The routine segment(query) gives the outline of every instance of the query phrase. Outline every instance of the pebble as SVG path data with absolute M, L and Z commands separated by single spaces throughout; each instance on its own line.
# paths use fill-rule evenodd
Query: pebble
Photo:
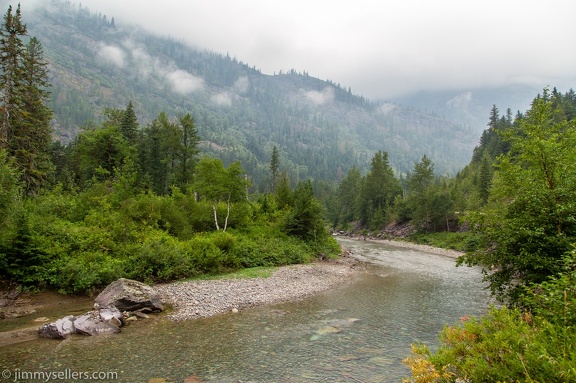
M 207 280 L 180 282 L 158 285 L 154 286 L 164 302 L 169 303 L 175 308 L 175 312 L 168 315 L 169 318 L 176 321 L 201 318 L 228 312 L 235 312 L 253 306 L 297 300 L 313 294 L 319 293 L 340 285 L 346 281 L 351 280 L 351 276 L 360 272 L 362 262 L 347 256 L 342 256 L 337 259 L 318 262 L 302 265 L 285 266 L 280 268 L 267 278 Z

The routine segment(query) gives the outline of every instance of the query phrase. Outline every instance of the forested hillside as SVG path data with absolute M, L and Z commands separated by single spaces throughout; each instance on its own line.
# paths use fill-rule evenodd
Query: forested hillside
M 439 117 L 389 103 L 376 104 L 331 81 L 320 80 L 307 73 L 298 73 L 293 70 L 266 76 L 256 68 L 224 54 L 195 49 L 171 38 L 154 36 L 137 27 L 118 24 L 112 15 L 103 15 L 74 3 L 54 0 L 24 17 L 31 35 L 37 36 L 43 45 L 49 69 L 56 136 L 67 143 L 88 123 L 104 121 L 102 110 L 107 107 L 124 109 L 131 100 L 141 126 L 145 126 L 162 111 L 179 117 L 189 112 L 196 122 L 204 151 L 213 153 L 228 163 L 240 159 L 259 191 L 265 191 L 269 180 L 267 169 L 273 147 L 277 147 L 280 153 L 282 171 L 287 171 L 293 186 L 299 180 L 310 178 L 317 180 L 337 180 L 354 165 L 365 172 L 374 153 L 380 150 L 387 152 L 392 166 L 397 173 L 406 173 L 423 154 L 435 161 L 437 172 L 453 174 L 469 161 L 472 150 L 477 141 L 477 129 L 457 125 Z

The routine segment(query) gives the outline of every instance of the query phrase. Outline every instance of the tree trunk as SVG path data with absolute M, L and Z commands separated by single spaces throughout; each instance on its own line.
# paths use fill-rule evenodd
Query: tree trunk
M 214 202 L 212 205 L 213 211 L 214 220 L 216 229 L 218 232 L 219 228 L 217 217 L 217 206 Z
M 226 231 L 228 220 L 230 213 L 231 202 L 230 200 L 231 196 L 229 193 L 227 203 L 227 215 L 226 215 L 224 227 L 223 231 Z

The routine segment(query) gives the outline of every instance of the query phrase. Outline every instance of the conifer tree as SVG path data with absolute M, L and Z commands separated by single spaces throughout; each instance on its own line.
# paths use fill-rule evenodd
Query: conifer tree
M 120 128 L 123 135 L 132 145 L 136 142 L 138 131 L 138 126 L 137 117 L 135 113 L 134 108 L 132 101 L 130 101 L 126 109 L 123 114 Z
M 26 36 L 27 30 L 26 25 L 21 22 L 21 15 L 20 6 L 19 4 L 14 15 L 11 5 L 4 17 L 4 22 L 0 27 L 0 91 L 2 95 L 0 135 L 0 148 L 8 148 L 8 143 L 13 133 L 15 113 L 20 109 L 18 96 L 19 86 L 21 79 L 21 61 L 24 55 L 25 48 L 22 38 Z
M 176 175 L 178 187 L 185 188 L 188 183 L 192 181 L 192 176 L 199 151 L 198 146 L 200 142 L 200 137 L 197 131 L 194 120 L 189 113 L 179 119 L 179 129 L 180 143 L 176 151 L 176 155 L 178 159 L 177 175 Z
M 14 153 L 22 169 L 27 193 L 34 193 L 40 188 L 52 166 L 50 161 L 51 131 L 50 121 L 52 117 L 52 112 L 46 105 L 50 94 L 47 89 L 50 85 L 48 81 L 47 64 L 43 58 L 43 51 L 41 43 L 33 36 L 26 46 L 26 50 L 23 60 L 22 102 L 24 113 L 20 122 L 17 126 L 18 131 L 14 135 L 11 144 Z
M 279 167 L 279 157 L 278 150 L 276 146 L 274 146 L 273 149 L 270 163 L 270 167 L 272 188 L 272 193 L 276 190 L 278 179 L 279 173 L 278 175 Z
M 49 151 L 51 140 L 50 120 L 52 113 L 46 105 L 49 96 L 48 87 L 47 64 L 44 60 L 42 46 L 36 38 L 32 37 L 25 46 L 23 40 L 27 32 L 26 25 L 22 23 L 19 5 L 13 15 L 11 5 L 4 17 L 4 22 L 0 27 L 0 91 L 2 95 L 0 109 L 1 113 L 0 124 L 0 148 L 6 149 L 9 155 L 15 159 L 16 166 L 20 169 L 26 194 L 34 194 L 44 182 L 51 167 Z

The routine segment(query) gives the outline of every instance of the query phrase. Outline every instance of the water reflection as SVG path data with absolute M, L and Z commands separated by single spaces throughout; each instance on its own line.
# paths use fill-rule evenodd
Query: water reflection
M 483 314 L 488 304 L 488 294 L 482 287 L 481 276 L 477 269 L 456 268 L 452 259 L 383 245 L 342 239 L 342 244 L 370 262 L 365 274 L 338 289 L 297 302 L 248 309 L 239 313 L 174 324 L 163 317 L 130 325 L 121 335 L 98 338 L 74 337 L 61 342 L 37 340 L 0 349 L 0 367 L 6 369 L 59 371 L 67 368 L 82 371 L 117 371 L 121 382 L 145 382 L 154 377 L 165 378 L 170 382 L 182 382 L 186 376 L 197 375 L 205 382 L 378 382 L 398 381 L 409 372 L 400 361 L 410 353 L 410 343 L 421 341 L 433 345 L 444 323 L 452 324 L 462 316 Z

